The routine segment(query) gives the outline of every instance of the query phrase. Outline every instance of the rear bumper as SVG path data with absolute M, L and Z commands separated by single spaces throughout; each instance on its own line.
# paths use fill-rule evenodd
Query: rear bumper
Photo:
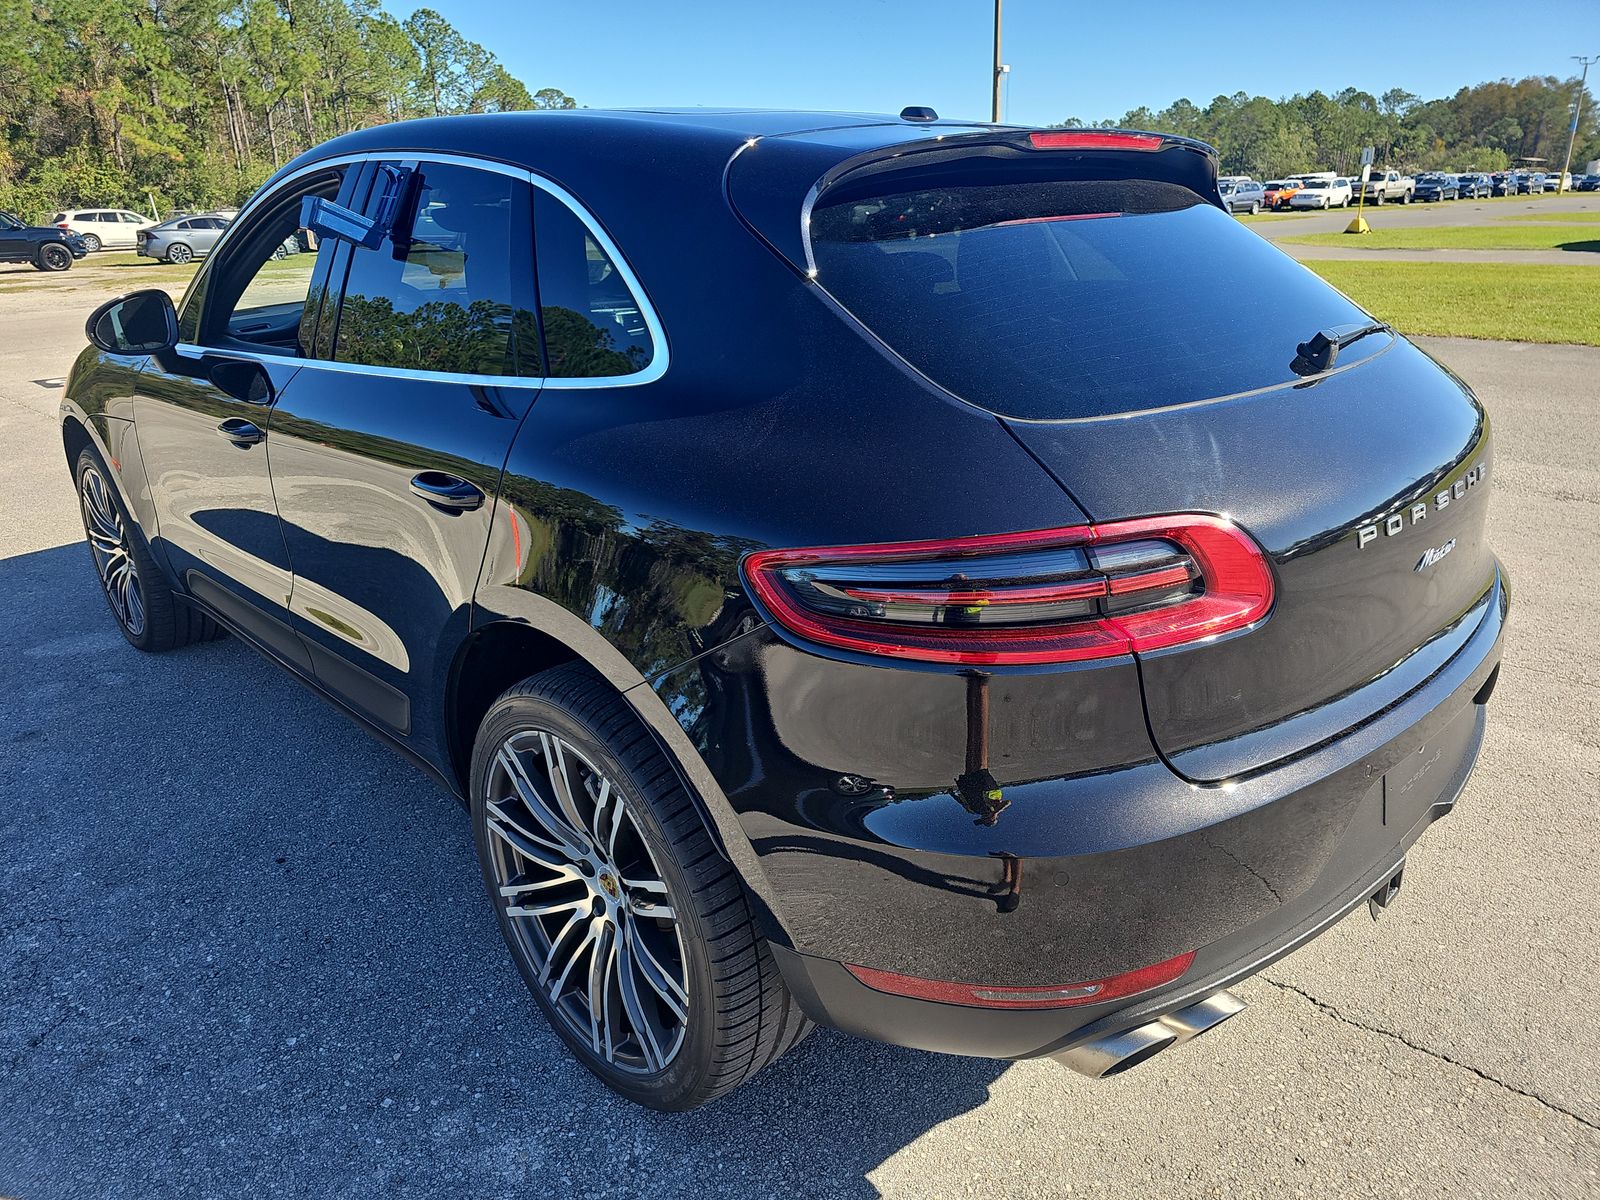
M 1047 1055 L 1142 1023 L 1255 973 L 1332 925 L 1391 878 L 1425 828 L 1452 809 L 1476 762 L 1501 653 L 1509 593 L 1498 575 L 1485 614 L 1473 636 L 1431 679 L 1373 719 L 1313 753 L 1225 789 L 1190 787 L 1152 798 L 1134 766 L 1099 780 L 1099 803 L 1168 811 L 1148 824 L 1156 832 L 1175 808 L 1227 814 L 1145 842 L 1078 854 L 1027 854 L 1027 826 L 1016 829 L 1015 851 L 972 858 L 822 842 L 805 850 L 804 874 L 781 861 L 792 850 L 754 837 L 793 938 L 772 948 L 789 986 L 811 1019 L 861 1036 L 922 1049 L 1008 1059 Z M 1178 981 L 1130 999 L 1044 1010 L 999 1010 L 908 998 L 869 989 L 846 970 L 843 961 L 929 978 L 1008 986 L 1062 985 L 1137 968 L 1191 950 L 1195 961 Z M 1081 819 L 1085 811 L 1057 793 L 1057 818 Z M 1009 907 L 1005 898 L 1006 858 L 1022 884 Z

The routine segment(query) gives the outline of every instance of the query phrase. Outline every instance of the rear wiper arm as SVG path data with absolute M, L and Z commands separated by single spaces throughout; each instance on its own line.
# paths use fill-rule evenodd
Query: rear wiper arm
M 1327 328 L 1319 331 L 1309 340 L 1297 345 L 1297 355 L 1290 368 L 1302 376 L 1324 373 L 1333 366 L 1341 349 L 1371 334 L 1383 332 L 1394 333 L 1392 327 L 1386 323 L 1374 321 L 1366 323 L 1355 323 Z

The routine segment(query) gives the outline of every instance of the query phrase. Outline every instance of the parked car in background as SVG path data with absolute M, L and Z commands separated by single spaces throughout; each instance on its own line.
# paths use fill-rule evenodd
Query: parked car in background
M 1254 215 L 1267 205 L 1266 190 L 1261 182 L 1248 179 L 1223 181 L 1219 183 L 1219 192 L 1228 211 L 1232 213 L 1245 212 Z
M 83 258 L 87 253 L 83 239 L 76 234 L 53 226 L 31 226 L 9 212 L 0 211 L 0 263 L 27 263 L 44 272 L 67 271 L 75 260 Z
M 174 219 L 138 231 L 136 249 L 138 255 L 178 264 L 186 263 L 206 256 L 228 226 L 229 221 L 219 216 L 207 214 Z
M 1432 173 L 1418 177 L 1415 184 L 1414 200 L 1427 202 L 1460 199 L 1460 189 L 1455 176 L 1446 174 Z
M 368 128 L 312 149 L 275 173 L 222 238 L 181 302 L 151 288 L 103 304 L 61 394 L 61 437 L 107 613 L 131 646 L 157 652 L 231 631 L 427 768 L 466 805 L 489 903 L 425 916 L 456 931 L 493 913 L 530 998 L 494 997 L 491 1018 L 513 1032 L 543 1017 L 575 1058 L 623 1097 L 661 1109 L 692 1109 L 750 1079 L 820 1023 L 899 1045 L 1000 1059 L 1046 1057 L 1095 1078 L 1121 1072 L 1230 1018 L 1245 1006 L 1230 990 L 1360 906 L 1396 900 L 1409 847 L 1455 806 L 1483 743 L 1510 598 L 1486 533 L 1494 434 L 1467 384 L 1222 210 L 1212 149 L 1180 136 L 820 114 L 581 111 L 465 116 Z M 366 836 L 363 814 L 314 794 L 284 798 L 351 846 Z M 253 744 L 220 712 L 203 736 L 224 749 L 218 788 Z M 187 849 L 198 878 L 228 876 L 240 850 L 226 840 Z M 118 650 L 85 640 L 105 662 L 97 721 L 116 721 Z M 316 254 L 269 263 L 303 217 L 322 234 Z M 230 653 L 185 661 L 250 686 L 259 675 Z M 837 1088 L 801 1077 L 840 1056 L 815 1054 L 780 1086 Z M 67 602 L 40 636 L 85 635 Z M 575 1085 L 597 1130 L 621 1115 Z M 1476 899 L 1430 894 L 1442 923 Z M 1414 957 L 1448 954 L 1442 938 L 1412 939 Z M 94 722 L 60 732 L 96 753 Z M 320 762 L 331 795 L 346 764 Z
M 1600 174 L 1585 174 L 1574 178 L 1573 190 L 1583 192 L 1600 191 Z
M 1297 178 L 1280 181 L 1275 186 L 1269 183 L 1263 192 L 1269 208 L 1276 210 L 1287 210 L 1290 206 L 1290 202 L 1293 196 L 1303 185 L 1303 181 Z
M 1290 207 L 1296 209 L 1329 209 L 1337 207 L 1347 207 L 1353 199 L 1353 190 L 1349 180 L 1337 177 L 1330 179 L 1317 177 L 1304 180 L 1302 187 L 1291 194 Z
M 1364 185 L 1365 202 L 1379 205 L 1396 202 L 1409 205 L 1413 198 L 1416 186 L 1415 180 L 1392 169 L 1384 170 L 1375 168 Z
M 1457 178 L 1458 191 L 1460 198 L 1478 199 L 1493 196 L 1493 181 L 1490 176 L 1483 174 L 1463 174 Z
M 80 235 L 90 253 L 104 248 L 130 249 L 135 247 L 137 232 L 156 223 L 150 218 L 129 210 L 103 209 L 68 210 L 55 214 L 51 223 L 62 229 L 69 230 Z
M 1564 192 L 1573 190 L 1573 178 L 1570 173 L 1560 172 L 1552 172 L 1547 174 L 1545 182 L 1546 191 Z
M 1516 177 L 1516 194 L 1542 194 L 1546 189 L 1546 176 L 1541 172 L 1534 172 L 1530 173 L 1519 173 Z

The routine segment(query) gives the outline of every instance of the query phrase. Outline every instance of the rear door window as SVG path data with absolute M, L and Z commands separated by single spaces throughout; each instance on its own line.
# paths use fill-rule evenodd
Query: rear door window
M 1323 328 L 1369 320 L 1354 304 L 1218 208 L 1183 187 L 1154 181 L 1076 181 L 956 185 L 862 196 L 857 189 L 833 205 L 824 193 L 810 220 L 818 282 L 870 330 L 935 383 L 971 402 L 1006 416 L 1030 419 L 1092 418 L 1193 402 L 1299 380 L 1290 367 L 1298 345 Z M 1352 344 L 1341 354 L 1340 365 L 1379 351 L 1388 340 L 1373 336 Z
M 353 249 L 338 318 L 334 359 L 378 367 L 485 376 L 539 376 L 542 372 L 530 283 L 532 224 L 528 183 L 505 174 L 465 166 L 425 162 L 418 163 L 409 220 L 376 248 Z
M 559 198 L 541 189 L 536 192 L 535 213 L 540 314 L 551 377 L 574 378 L 623 377 L 645 370 L 657 352 L 640 303 L 617 264 L 580 217 Z

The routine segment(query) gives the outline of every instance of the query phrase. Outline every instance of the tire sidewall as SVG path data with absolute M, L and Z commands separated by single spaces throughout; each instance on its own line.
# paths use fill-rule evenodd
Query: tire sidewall
M 715 1051 L 716 1024 L 715 997 L 706 933 L 701 916 L 692 901 L 692 890 L 649 799 L 633 774 L 587 724 L 552 701 L 535 695 L 510 695 L 495 703 L 480 726 L 471 760 L 470 809 L 474 843 L 486 889 L 513 962 L 553 1030 L 591 1072 L 616 1091 L 648 1107 L 671 1110 L 695 1103 L 690 1097 L 705 1088 Z M 689 986 L 689 1016 L 683 1044 L 673 1061 L 660 1073 L 648 1077 L 621 1072 L 597 1057 L 588 1044 L 574 1036 L 543 993 L 531 964 L 525 961 L 501 898 L 491 862 L 486 819 L 486 787 L 495 752 L 510 735 L 533 729 L 552 733 L 581 750 L 625 795 L 632 815 L 669 888 L 678 919 Z
M 37 264 L 41 270 L 52 273 L 64 272 L 72 266 L 71 251 L 59 243 L 48 243 L 39 249 Z

